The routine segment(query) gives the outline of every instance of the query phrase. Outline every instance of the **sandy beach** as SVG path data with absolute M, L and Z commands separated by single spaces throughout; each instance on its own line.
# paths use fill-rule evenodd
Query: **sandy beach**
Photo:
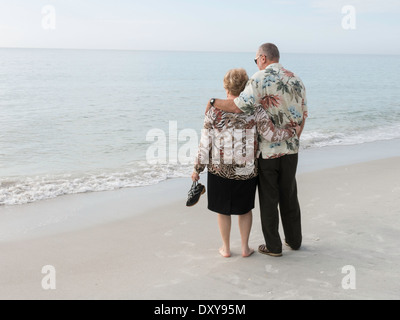
M 72 195 L 26 205 L 0 207 L 1 231 L 0 250 L 1 254 L 0 299 L 195 299 L 391 299 L 398 299 L 400 295 L 400 273 L 397 268 L 400 263 L 399 239 L 400 189 L 400 158 L 396 157 L 309 172 L 299 173 L 298 182 L 303 221 L 303 246 L 299 252 L 285 247 L 281 258 L 268 257 L 257 253 L 248 259 L 240 256 L 240 239 L 236 219 L 233 220 L 232 239 L 232 257 L 226 260 L 218 255 L 220 240 L 215 215 L 206 209 L 206 196 L 193 208 L 185 208 L 188 179 L 176 179 L 153 186 L 108 192 Z M 42 286 L 42 267 L 52 265 L 56 272 L 56 290 L 44 290 Z M 254 224 L 250 242 L 252 247 L 257 248 L 263 241 L 257 204 L 254 213 Z M 341 282 L 347 275 L 345 265 L 354 267 L 356 289 L 344 289 Z
M 269 317 L 271 300 L 400 300 L 400 80 L 396 70 L 400 70 L 400 10 L 399 1 L 292 1 L 216 2 L 119 1 L 117 5 L 109 1 L 11 1 L 3 0 L 0 9 L 0 300 L 132 300 L 138 307 L 133 313 L 146 319 L 169 316 L 201 318 L 220 314 L 200 313 L 200 304 L 250 307 L 241 316 L 253 319 L 263 313 Z M 186 205 L 195 159 L 201 149 L 208 150 L 203 129 L 214 127 L 221 133 L 212 141 L 214 156 L 199 157 L 200 163 L 221 160 L 247 164 L 240 172 L 226 172 L 227 176 L 250 173 L 249 149 L 253 142 L 264 156 L 285 155 L 300 151 L 296 175 L 301 214 L 303 243 L 297 252 L 286 245 L 282 222 L 280 228 L 283 249 L 281 258 L 258 253 L 259 246 L 265 244 L 261 223 L 259 197 L 257 192 L 249 244 L 255 253 L 243 258 L 237 217 L 233 217 L 230 246 L 231 257 L 224 259 L 217 214 L 208 210 L 207 193 L 190 209 Z M 290 138 L 272 128 L 280 128 L 298 123 L 303 128 Z M 207 104 L 226 111 L 244 111 L 249 117 L 220 113 L 205 113 Z M 266 144 L 250 135 L 252 127 L 265 132 Z M 207 187 L 207 172 L 202 172 L 200 182 Z M 375 67 L 376 61 L 383 61 L 391 69 Z M 290 180 L 280 176 L 280 190 Z M 246 16 L 252 23 L 237 23 Z M 164 304 L 177 313 L 164 312 Z

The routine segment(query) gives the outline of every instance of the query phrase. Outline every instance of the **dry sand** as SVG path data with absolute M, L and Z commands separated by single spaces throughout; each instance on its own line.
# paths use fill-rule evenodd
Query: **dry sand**
M 234 256 L 226 260 L 219 255 L 220 238 L 215 214 L 206 210 L 206 196 L 193 208 L 185 208 L 186 193 L 191 183 L 186 179 L 178 179 L 151 187 L 110 192 L 67 196 L 28 205 L 0 208 L 0 299 L 247 299 L 400 299 L 400 218 L 400 157 L 298 174 L 299 197 L 302 209 L 304 245 L 299 252 L 284 248 L 283 257 L 275 258 L 256 253 L 251 258 L 242 258 L 240 254 L 240 239 L 236 219 L 233 224 L 231 248 Z M 56 290 L 43 290 L 41 283 L 44 276 L 41 272 L 44 265 L 53 265 L 56 271 Z M 254 211 L 254 224 L 250 243 L 254 248 L 263 243 L 258 206 Z M 342 288 L 343 267 L 348 265 L 355 267 L 356 290 Z

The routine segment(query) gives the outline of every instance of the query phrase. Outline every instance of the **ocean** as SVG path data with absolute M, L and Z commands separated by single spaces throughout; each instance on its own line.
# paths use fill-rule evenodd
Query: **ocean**
M 156 184 L 167 179 L 190 176 L 192 169 L 190 160 L 198 142 L 208 100 L 213 97 L 224 98 L 223 78 L 228 69 L 245 68 L 250 76 L 257 71 L 253 53 L 164 52 L 93 50 L 22 49 L 0 49 L 0 205 L 18 205 L 48 199 L 67 194 L 112 190 Z M 391 140 L 400 138 L 400 82 L 397 72 L 400 68 L 400 56 L 289 54 L 282 53 L 281 63 L 302 78 L 307 90 L 309 116 L 301 143 L 301 149 L 316 149 L 328 146 L 358 145 L 368 142 Z M 163 142 L 166 148 L 152 151 Z M 157 158 L 166 160 L 156 162 Z

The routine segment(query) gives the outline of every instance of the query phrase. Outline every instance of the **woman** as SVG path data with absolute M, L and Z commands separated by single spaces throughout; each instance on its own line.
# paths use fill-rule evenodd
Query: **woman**
M 264 109 L 260 106 L 254 115 L 226 113 L 213 107 L 206 114 L 201 142 L 192 177 L 193 181 L 199 181 L 199 174 L 208 166 L 208 209 L 218 214 L 218 222 L 223 244 L 219 251 L 222 256 L 227 258 L 231 256 L 230 245 L 231 215 L 238 215 L 242 246 L 242 257 L 250 257 L 255 251 L 249 247 L 249 238 L 252 225 L 252 210 L 254 206 L 257 181 L 257 166 L 256 155 L 258 147 L 258 135 L 262 135 L 267 140 L 273 142 L 284 141 L 299 133 L 301 127 L 297 126 L 292 128 L 282 129 L 275 128 Z M 232 69 L 224 76 L 224 86 L 228 99 L 236 99 L 244 89 L 249 79 L 245 69 Z

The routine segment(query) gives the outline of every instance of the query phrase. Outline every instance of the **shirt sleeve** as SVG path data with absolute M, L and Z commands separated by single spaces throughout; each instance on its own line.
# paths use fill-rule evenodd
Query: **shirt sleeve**
M 276 128 L 266 112 L 262 107 L 258 107 L 256 114 L 256 120 L 257 130 L 258 134 L 262 136 L 266 141 L 271 142 L 279 142 L 284 141 L 289 139 L 295 135 L 294 129 L 284 129 Z
M 258 95 L 256 93 L 258 89 L 258 86 L 256 80 L 252 79 L 250 79 L 247 84 L 244 90 L 240 95 L 239 97 L 234 100 L 234 102 L 238 108 L 246 114 L 251 115 L 255 114 L 256 108 L 256 98 L 254 98 Z
M 302 103 L 303 119 L 307 119 L 308 117 L 308 107 L 307 103 L 306 90 L 303 84 L 304 89 Z
M 213 126 L 213 121 L 212 116 L 214 108 L 211 108 L 207 114 L 204 121 L 204 125 L 202 130 L 199 148 L 197 156 L 195 160 L 194 171 L 199 174 L 204 171 L 205 167 L 209 164 L 210 158 L 210 153 L 212 145 L 211 131 Z

